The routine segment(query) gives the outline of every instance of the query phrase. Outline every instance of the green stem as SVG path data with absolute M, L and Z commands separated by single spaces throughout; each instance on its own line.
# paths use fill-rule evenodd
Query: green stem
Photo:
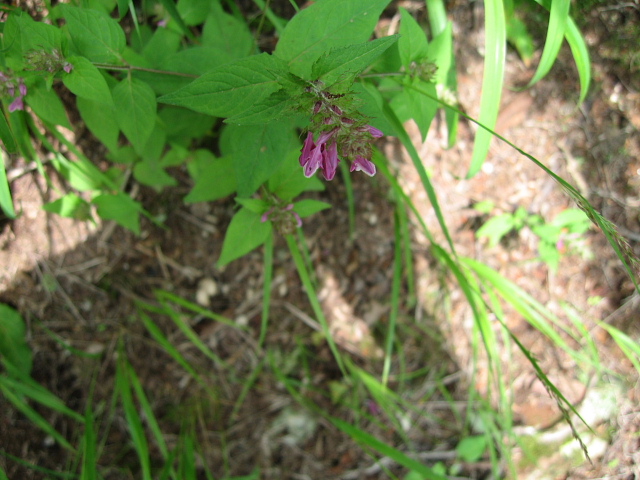
M 139 71 L 159 74 L 176 76 L 190 78 L 197 78 L 199 75 L 177 72 L 167 71 L 156 69 L 141 67 L 133 65 L 118 65 L 108 64 L 94 63 L 94 66 L 99 69 L 111 70 L 118 71 Z
M 271 293 L 271 289 L 273 277 L 273 255 L 274 245 L 273 230 L 271 230 L 268 235 L 264 247 L 264 272 L 263 297 L 261 327 L 259 339 L 259 346 L 262 347 L 265 339 L 267 330 L 270 307 Z

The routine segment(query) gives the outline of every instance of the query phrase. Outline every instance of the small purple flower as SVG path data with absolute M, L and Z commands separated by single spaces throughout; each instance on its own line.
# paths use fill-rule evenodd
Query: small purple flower
M 296 220 L 296 224 L 298 228 L 302 226 L 302 222 L 301 218 L 298 213 L 293 210 L 294 206 L 294 204 L 289 204 L 282 210 L 289 211 L 290 211 Z
M 25 84 L 24 83 L 23 79 L 20 79 L 19 82 L 19 90 L 20 94 L 22 97 L 26 95 L 27 93 L 27 88 Z
M 332 141 L 327 149 L 323 153 L 323 157 L 322 168 L 325 179 L 329 181 L 333 179 L 335 175 L 339 161 L 338 157 L 337 146 L 336 142 Z
M 376 173 L 376 168 L 374 164 L 369 160 L 361 156 L 356 156 L 356 157 L 352 164 L 351 163 L 350 172 L 358 171 L 362 171 L 366 174 L 373 177 Z
M 8 110 L 10 111 L 8 112 L 13 112 L 19 110 L 24 110 L 24 103 L 23 98 L 22 96 L 18 96 L 9 106 Z
M 384 133 L 378 129 L 372 126 L 368 125 L 367 128 L 370 134 L 375 138 L 380 138 L 385 135 L 384 134 Z
M 63 67 L 63 70 L 67 73 L 71 73 L 74 67 L 71 63 L 68 62 L 67 61 Z
M 327 154 L 327 141 L 336 133 L 337 129 L 321 133 L 319 138 L 317 144 L 313 142 L 313 134 L 309 132 L 304 144 L 299 161 L 304 168 L 304 175 L 309 178 L 314 175 L 319 168 L 323 169 L 325 178 L 335 175 L 335 166 L 337 166 L 337 146 L 335 152 L 335 160 L 333 153 Z M 326 158 L 327 155 L 331 155 L 328 161 Z M 334 146 L 335 140 L 332 144 Z

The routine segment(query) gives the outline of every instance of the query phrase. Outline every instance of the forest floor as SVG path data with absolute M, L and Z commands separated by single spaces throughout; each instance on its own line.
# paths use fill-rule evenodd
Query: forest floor
M 159 415 L 177 438 L 181 404 L 208 425 L 209 464 L 233 475 L 246 475 L 258 465 L 264 478 L 389 478 L 345 435 L 320 420 L 306 437 L 292 441 L 285 425 L 290 412 L 305 415 L 272 373 L 260 374 L 229 425 L 225 418 L 244 386 L 204 359 L 167 318 L 153 318 L 193 366 L 212 371 L 220 397 L 212 400 L 151 340 L 140 320 L 136 301 L 156 302 L 156 290 L 163 289 L 192 302 L 198 301 L 247 329 L 240 329 L 201 318 L 193 325 L 201 339 L 227 363 L 235 378 L 245 378 L 265 362 L 267 350 L 313 391 L 330 391 L 341 379 L 328 347 L 315 339 L 310 307 L 283 239 L 276 240 L 272 310 L 264 349 L 258 347 L 263 279 L 261 251 L 255 251 L 222 269 L 214 267 L 234 205 L 232 200 L 186 206 L 180 199 L 192 188 L 185 171 L 172 171 L 180 186 L 160 192 L 133 185 L 130 191 L 152 214 L 166 218 L 164 229 L 146 222 L 139 238 L 109 222 L 85 223 L 46 214 L 40 207 L 57 196 L 32 167 L 15 157 L 8 168 L 19 219 L 4 223 L 0 235 L 0 300 L 16 307 L 26 320 L 34 356 L 33 377 L 79 413 L 89 400 L 107 410 L 113 390 L 116 355 L 125 352 Z M 485 263 L 514 283 L 568 324 L 578 317 L 597 346 L 603 370 L 588 369 L 543 336 L 514 311 L 505 310 L 508 328 L 538 358 L 541 368 L 590 423 L 596 434 L 586 436 L 594 465 L 556 449 L 558 439 L 571 437 L 558 409 L 523 356 L 504 352 L 514 396 L 513 412 L 519 432 L 537 432 L 541 452 L 535 461 L 527 463 L 517 448 L 518 478 L 640 478 L 640 417 L 637 373 L 598 323 L 604 321 L 638 339 L 639 298 L 630 279 L 602 233 L 593 228 L 578 241 L 567 240 L 568 247 L 555 271 L 539 258 L 539 240 L 527 227 L 491 247 L 475 233 L 490 216 L 515 212 L 519 206 L 549 222 L 573 203 L 543 171 L 505 144 L 495 140 L 480 174 L 465 181 L 476 126 L 463 120 L 455 148 L 445 149 L 445 123 L 437 119 L 424 143 L 416 132 L 416 144 L 431 177 L 458 253 Z M 636 253 L 640 253 L 640 60 L 637 56 L 640 9 L 636 3 L 606 2 L 591 11 L 584 30 L 592 53 L 594 82 L 586 103 L 576 108 L 579 89 L 576 70 L 566 44 L 549 76 L 530 89 L 521 90 L 534 72 L 511 51 L 497 131 L 577 187 L 605 217 L 615 223 Z M 393 211 L 384 179 L 352 175 L 356 209 L 355 238 L 350 238 L 346 192 L 340 175 L 315 197 L 330 202 L 334 207 L 308 219 L 302 228 L 322 287 L 321 300 L 339 345 L 359 364 L 378 372 L 376 332 L 382 329 L 388 316 L 394 254 Z M 428 241 L 418 233 L 412 238 L 419 306 L 401 313 L 401 319 L 419 319 L 428 336 L 410 326 L 401 337 L 407 372 L 429 367 L 437 378 L 446 380 L 450 399 L 463 405 L 471 390 L 487 393 L 490 388 L 487 370 L 474 370 L 469 306 L 433 261 Z M 449 12 L 455 23 L 460 104 L 469 115 L 477 116 L 482 74 L 483 13 L 476 3 L 457 2 Z M 0 447 L 9 454 L 59 472 L 68 455 L 0 397 Z M 397 142 L 391 139 L 379 143 L 428 226 L 438 232 L 437 220 L 414 170 Z M 408 436 L 445 462 L 461 434 L 438 423 L 417 423 Z M 120 413 L 113 422 L 102 458 L 106 465 L 133 461 L 134 456 L 118 458 L 128 434 Z M 106 166 L 105 153 L 81 124 L 69 135 L 97 165 Z M 11 460 L 0 458 L 0 463 L 11 479 L 45 478 Z M 74 438 L 73 421 L 42 409 L 42 414 L 67 437 Z M 485 478 L 487 462 L 464 466 L 467 478 Z M 444 401 L 436 396 L 419 407 L 437 416 Z M 474 209 L 479 202 L 493 202 L 489 214 Z M 314 400 L 330 411 L 331 399 L 316 395 Z M 419 389 L 415 384 L 407 400 L 420 402 Z M 114 468 L 104 478 L 125 478 Z M 637 51 L 628 58 L 620 53 L 625 48 Z M 72 354 L 69 346 L 90 356 Z

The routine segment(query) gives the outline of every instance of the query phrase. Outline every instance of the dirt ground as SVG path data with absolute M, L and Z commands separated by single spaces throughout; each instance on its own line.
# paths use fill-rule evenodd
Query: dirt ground
M 349 420 L 350 410 L 333 406 L 326 393 L 341 383 L 341 376 L 325 343 L 315 341 L 313 315 L 283 239 L 276 240 L 272 313 L 264 348 L 258 346 L 263 271 L 261 249 L 219 270 L 215 265 L 234 206 L 230 200 L 187 206 L 179 200 L 192 188 L 185 170 L 172 171 L 180 186 L 159 193 L 133 184 L 128 191 L 155 215 L 166 218 L 164 229 L 145 222 L 140 238 L 108 222 L 83 223 L 45 214 L 39 207 L 57 195 L 28 163 L 13 157 L 8 170 L 16 206 L 23 214 L 14 221 L 3 221 L 0 237 L 0 300 L 16 307 L 27 321 L 34 358 L 33 377 L 79 413 L 92 400 L 110 425 L 101 464 L 126 466 L 136 462 L 133 448 L 123 453 L 128 434 L 122 411 L 109 412 L 117 356 L 124 352 L 141 379 L 170 443 L 177 438 L 186 412 L 201 424 L 208 464 L 222 474 L 247 475 L 258 465 L 263 479 L 389 478 L 357 445 L 322 419 L 307 436 L 294 443 L 285 434 L 287 417 L 313 423 L 266 366 L 274 354 L 287 375 L 299 379 L 308 398 Z M 491 248 L 474 234 L 487 218 L 472 207 L 488 199 L 495 205 L 492 215 L 523 208 L 548 220 L 573 204 L 550 177 L 508 146 L 495 140 L 481 174 L 464 181 L 473 145 L 474 125 L 463 121 L 455 148 L 446 150 L 444 122 L 436 120 L 425 142 L 415 141 L 434 184 L 458 253 L 490 265 L 570 325 L 570 311 L 584 322 L 608 372 L 590 371 L 546 340 L 514 311 L 505 310 L 508 328 L 534 353 L 544 371 L 591 422 L 596 434 L 586 440 L 594 463 L 568 461 L 566 455 L 553 449 L 533 464 L 520 463 L 518 478 L 640 478 L 639 427 L 637 373 L 597 323 L 603 320 L 638 339 L 639 296 L 601 232 L 591 229 L 582 242 L 586 255 L 564 254 L 555 273 L 539 259 L 537 238 L 525 229 Z M 594 66 L 594 85 L 585 104 L 576 109 L 579 81 L 566 44 L 550 75 L 531 89 L 521 90 L 533 73 L 511 51 L 497 131 L 578 187 L 603 215 L 620 227 L 635 252 L 640 253 L 640 58 L 620 59 L 620 45 L 638 44 L 638 37 L 629 37 L 640 20 L 638 2 L 603 2 L 591 12 L 585 28 Z M 378 333 L 385 328 L 393 271 L 393 210 L 384 179 L 353 175 L 356 210 L 355 240 L 350 238 L 345 188 L 339 176 L 316 196 L 335 206 L 307 220 L 303 228 L 322 288 L 320 297 L 337 341 L 358 365 L 380 372 Z M 430 366 L 434 378 L 445 378 L 449 397 L 463 406 L 470 390 L 488 391 L 487 371 L 472 372 L 470 311 L 463 297 L 436 267 L 425 238 L 415 233 L 413 241 L 419 305 L 401 312 L 401 318 L 412 320 L 401 335 L 407 372 Z M 226 362 L 233 374 L 209 361 L 179 333 L 165 315 L 152 318 L 198 371 L 211 371 L 210 386 L 218 395 L 209 396 L 153 342 L 139 318 L 135 300 L 157 303 L 154 291 L 163 289 L 192 302 L 207 302 L 210 309 L 247 328 L 234 328 L 196 315 L 190 319 L 200 338 Z M 450 460 L 461 430 L 442 395 L 427 382 L 407 385 L 404 398 L 429 414 L 416 417 L 408 436 L 425 461 Z M 554 401 L 547 394 L 524 357 L 503 352 L 510 371 L 518 431 L 537 432 L 543 444 L 568 434 Z M 479 3 L 452 2 L 450 13 L 455 23 L 460 104 L 472 117 L 477 115 L 482 73 L 483 17 Z M 0 446 L 5 452 L 42 467 L 64 472 L 67 454 L 0 397 Z M 409 160 L 392 138 L 379 143 L 428 226 L 438 232 L 437 220 Z M 100 167 L 108 166 L 104 154 L 81 124 L 68 134 Z M 48 478 L 5 457 L 0 463 L 11 479 Z M 69 439 L 78 439 L 73 421 L 41 408 L 39 412 Z M 265 361 L 264 369 L 232 419 L 228 418 L 247 378 Z M 490 478 L 486 461 L 463 466 L 464 478 Z M 400 444 L 380 423 L 370 422 L 367 430 L 392 443 Z M 107 479 L 131 478 L 114 468 L 104 474 Z M 613 391 L 612 407 L 604 412 L 594 406 L 602 404 Z M 89 356 L 71 354 L 68 346 Z M 389 463 L 392 473 L 403 471 Z

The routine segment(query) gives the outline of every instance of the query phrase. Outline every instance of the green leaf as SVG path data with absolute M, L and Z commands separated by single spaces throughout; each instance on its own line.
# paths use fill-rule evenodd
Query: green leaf
M 535 49 L 534 41 L 525 24 L 523 21 L 516 17 L 512 17 L 507 20 L 507 40 L 514 46 L 522 60 L 527 67 L 530 65 Z
M 169 56 L 177 52 L 181 46 L 182 36 L 178 33 L 172 30 L 165 28 L 157 28 L 142 50 L 142 54 L 153 66 L 158 67 Z
M 550 8 L 550 16 L 544 48 L 538 67 L 528 86 L 532 86 L 545 76 L 549 71 L 555 62 L 564 38 L 567 20 L 569 18 L 570 0 L 552 0 Z
M 64 4 L 59 6 L 66 20 L 66 26 L 73 45 L 78 53 L 93 62 L 104 63 L 119 61 L 126 44 L 125 35 L 119 24 L 105 13 L 98 11 Z
M 428 50 L 428 42 L 424 30 L 407 10 L 401 7 L 399 9 L 401 17 L 400 31 L 399 29 L 400 38 L 398 42 L 398 47 L 402 63 L 407 72 L 412 62 L 418 61 L 423 59 L 427 56 Z
M 487 440 L 485 436 L 470 436 L 462 439 L 456 447 L 456 451 L 461 459 L 466 462 L 473 463 L 479 461 L 487 447 Z
M 283 90 L 280 90 L 273 93 L 268 97 L 256 103 L 246 110 L 241 113 L 227 119 L 225 123 L 236 125 L 258 125 L 272 122 L 282 117 L 289 117 L 295 114 L 299 105 L 299 100 Z
M 15 52 L 19 51 L 21 56 L 30 51 L 44 51 L 50 53 L 54 50 L 61 50 L 61 34 L 59 29 L 52 25 L 35 21 L 26 13 L 16 10 L 10 16 L 17 28 L 20 36 L 11 36 L 11 30 L 5 32 L 5 45 L 10 51 Z
M 159 110 L 159 116 L 160 120 L 165 126 L 168 141 L 182 144 L 183 146 L 187 146 L 192 139 L 205 136 L 212 128 L 215 122 L 215 118 L 183 108 L 166 106 Z
M 104 105 L 112 106 L 113 102 L 111 92 L 105 79 L 97 68 L 90 61 L 83 57 L 76 56 L 67 58 L 67 61 L 73 65 L 73 70 L 69 73 L 62 73 L 62 79 L 65 86 L 78 97 L 85 98 Z
M 406 104 L 408 113 L 416 122 L 422 135 L 422 140 L 426 139 L 430 126 L 436 114 L 440 104 L 432 99 L 437 97 L 436 86 L 432 83 L 428 83 L 416 78 L 413 83 L 416 87 L 420 87 L 422 91 L 427 92 L 434 98 L 431 98 L 412 88 L 405 89 L 403 92 L 406 98 Z
M 118 124 L 120 128 L 139 154 L 143 153 L 145 145 L 155 126 L 157 105 L 155 95 L 152 89 L 144 82 L 135 78 L 126 78 L 115 86 L 112 93 L 117 115 Z
M 177 181 L 162 168 L 158 159 L 146 158 L 136 164 L 133 171 L 135 179 L 145 185 L 157 188 L 161 188 L 167 186 L 173 186 L 177 185 Z
M 304 191 L 320 191 L 325 189 L 324 185 L 317 175 L 308 178 L 303 175 L 299 162 L 300 151 L 297 149 L 288 154 L 285 160 L 277 171 L 268 179 L 268 190 L 285 202 L 294 198 Z
M 10 126 L 5 116 L 3 111 L 0 111 L 0 140 L 2 140 L 4 146 L 4 150 L 8 153 L 17 153 L 17 146 L 16 141 Z
M 372 33 L 384 8 L 389 4 L 390 0 L 325 0 L 315 3 L 301 11 L 288 23 L 281 35 L 274 54 L 288 63 L 292 73 L 308 80 L 314 80 L 310 76 L 313 64 L 324 53 L 335 47 L 341 47 L 367 41 Z
M 120 129 L 118 125 L 114 104 L 106 105 L 93 100 L 79 97 L 76 100 L 76 105 L 82 118 L 86 125 L 93 135 L 105 145 L 110 150 L 115 152 L 118 148 L 118 140 Z
M 493 129 L 497 120 L 504 78 L 504 71 L 506 48 L 506 26 L 504 13 L 503 0 L 486 0 L 485 5 L 485 59 L 479 117 L 478 121 L 489 129 Z M 488 152 L 492 136 L 487 130 L 482 129 L 477 132 L 475 140 L 471 163 L 467 177 L 470 178 L 479 172 Z
M 345 47 L 336 48 L 321 57 L 313 64 L 312 71 L 312 78 L 321 80 L 325 84 L 325 88 L 332 87 L 337 81 L 343 88 L 336 89 L 332 89 L 333 94 L 342 91 L 346 91 L 350 87 L 357 75 L 370 65 L 392 45 L 399 39 L 398 35 L 392 36 L 384 37 L 373 41 Z
M 216 48 L 226 52 L 234 59 L 242 58 L 254 53 L 256 47 L 254 38 L 246 22 L 226 13 L 222 8 L 220 2 L 214 2 L 211 6 L 211 11 L 203 27 L 201 40 L 203 46 Z
M 2 149 L 0 149 L 0 207 L 5 215 L 10 219 L 16 218 L 15 210 L 13 206 L 12 196 L 10 190 L 6 173 L 5 157 Z M 3 119 L 5 117 L 0 111 L 0 115 Z
M 274 122 L 263 125 L 249 126 L 240 126 L 230 125 L 226 127 L 225 136 L 228 136 L 232 151 L 238 189 L 238 195 L 242 197 L 249 197 L 277 170 L 286 157 L 296 139 L 290 122 Z
M 26 102 L 41 119 L 54 125 L 58 125 L 70 129 L 72 128 L 67 117 L 66 111 L 61 101 L 53 90 L 46 90 L 43 79 L 39 79 L 36 86 L 29 89 L 28 93 L 25 98 Z
M 186 26 L 192 26 L 203 24 L 211 9 L 212 0 L 178 0 L 177 9 Z
M 245 208 L 241 208 L 233 217 L 227 230 L 223 244 L 221 256 L 216 264 L 221 267 L 242 256 L 264 243 L 272 228 L 271 222 L 261 222 L 261 215 L 253 212 Z
M 195 181 L 195 185 L 189 193 L 184 199 L 185 203 L 191 203 L 217 200 L 225 197 L 235 192 L 237 186 L 234 166 L 232 157 L 217 159 L 207 150 L 198 150 L 194 160 L 190 163 L 189 168 L 190 175 Z
M 313 214 L 326 209 L 331 208 L 331 204 L 324 202 L 316 200 L 310 199 L 306 199 L 294 203 L 294 211 L 302 218 L 308 217 Z
M 199 112 L 218 117 L 230 117 L 239 114 L 283 87 L 280 83 L 288 79 L 289 75 L 286 64 L 277 58 L 264 53 L 259 55 L 252 56 L 224 66 L 217 70 L 203 75 L 184 88 L 160 98 L 160 102 L 186 107 Z
M 52 202 L 43 205 L 43 210 L 68 218 L 73 218 L 81 220 L 88 220 L 92 219 L 90 205 L 84 200 L 74 193 L 69 193 L 64 196 Z
M 32 353 L 26 341 L 26 325 L 20 314 L 14 309 L 6 304 L 0 303 L 0 355 L 7 361 L 25 375 L 29 375 L 32 367 Z
M 250 211 L 261 215 L 270 209 L 270 204 L 268 201 L 257 198 L 248 198 L 236 197 L 235 201 L 243 207 Z
M 508 213 L 505 213 L 491 218 L 475 233 L 480 238 L 484 237 L 489 238 L 489 243 L 491 247 L 497 245 L 504 236 L 514 229 L 514 218 L 512 214 Z
M 140 204 L 132 199 L 124 193 L 119 192 L 115 194 L 107 194 L 99 195 L 91 201 L 97 206 L 98 215 L 105 220 L 113 220 L 122 226 L 130 230 L 138 235 L 140 234 L 139 213 L 143 211 Z

